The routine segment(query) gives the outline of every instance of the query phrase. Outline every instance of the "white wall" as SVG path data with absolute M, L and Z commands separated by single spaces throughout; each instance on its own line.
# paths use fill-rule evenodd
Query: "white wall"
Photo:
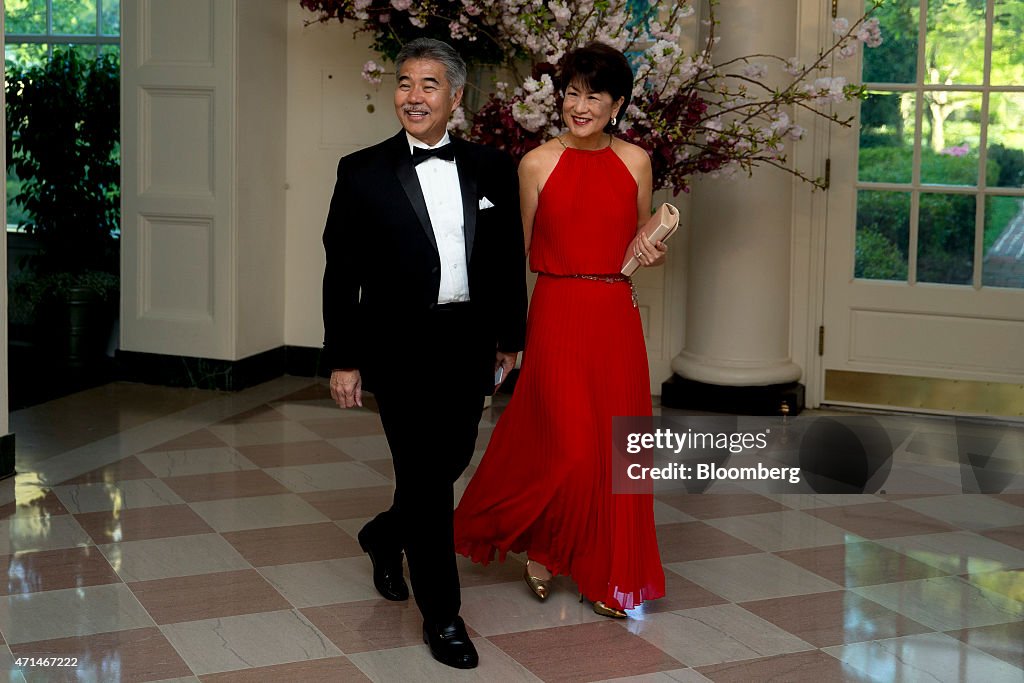
M 287 91 L 287 223 L 285 276 L 287 283 L 285 313 L 285 344 L 294 346 L 320 347 L 322 343 L 321 287 L 325 260 L 321 238 L 334 185 L 338 160 L 341 156 L 389 137 L 399 130 L 392 103 L 393 76 L 386 76 L 383 84 L 376 89 L 361 78 L 362 65 L 369 59 L 380 60 L 369 47 L 370 41 L 364 33 L 353 39 L 354 24 L 337 23 L 304 25 L 313 15 L 300 7 L 298 2 L 288 2 Z M 367 112 L 367 105 L 374 105 L 374 113 Z
M 237 65 L 235 145 L 237 152 L 236 220 L 238 229 L 236 288 L 237 332 L 234 358 L 243 358 L 284 344 L 286 222 L 285 207 L 287 36 L 288 7 L 299 3 L 286 0 L 242 0 L 237 9 Z

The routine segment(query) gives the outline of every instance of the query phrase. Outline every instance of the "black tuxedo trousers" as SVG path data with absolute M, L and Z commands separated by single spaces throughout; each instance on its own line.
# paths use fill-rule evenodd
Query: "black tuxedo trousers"
M 467 467 L 474 452 L 483 403 L 475 373 L 466 372 L 466 357 L 471 351 L 473 317 L 467 304 L 429 313 L 422 325 L 423 352 L 430 363 L 408 362 L 409 383 L 415 382 L 418 391 L 410 393 L 408 386 L 384 384 L 378 387 L 376 393 L 381 419 L 393 458 L 396 481 L 394 505 L 373 519 L 373 534 L 405 549 L 415 599 L 426 621 L 446 624 L 458 616 L 461 601 L 452 530 L 454 500 L 453 485 Z

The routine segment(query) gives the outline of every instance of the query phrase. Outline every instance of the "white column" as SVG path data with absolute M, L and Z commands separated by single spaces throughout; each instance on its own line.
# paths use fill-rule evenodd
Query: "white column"
M 750 178 L 743 176 L 733 180 L 700 178 L 694 183 L 690 235 L 685 344 L 682 352 L 672 360 L 672 370 L 683 378 L 709 384 L 729 386 L 761 386 L 797 382 L 802 370 L 790 358 L 790 262 L 793 179 L 778 169 L 762 168 Z M 731 0 L 716 6 L 717 32 L 722 38 L 715 52 L 716 62 L 752 53 L 767 53 L 786 57 L 795 56 L 798 0 Z

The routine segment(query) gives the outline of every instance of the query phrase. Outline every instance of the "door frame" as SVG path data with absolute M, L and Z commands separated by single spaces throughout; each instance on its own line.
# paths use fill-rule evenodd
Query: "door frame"
M 815 312 L 806 325 L 799 326 L 794 317 L 794 339 L 799 335 L 806 341 L 803 356 L 809 407 L 828 405 L 905 410 L 926 413 L 988 415 L 1004 417 L 1024 416 L 1024 389 L 1016 375 L 1007 376 L 1008 383 L 984 368 L 975 371 L 965 368 L 918 365 L 919 376 L 907 371 L 916 369 L 910 363 L 895 373 L 886 371 L 885 363 L 856 370 L 827 368 L 824 356 L 817 351 L 819 335 L 824 328 L 829 301 L 827 261 L 830 223 L 830 206 L 841 199 L 856 213 L 856 189 L 849 184 L 857 181 L 856 167 L 850 169 L 848 151 L 852 149 L 855 166 L 859 124 L 858 102 L 837 104 L 836 112 L 841 118 L 858 115 L 851 128 L 833 128 L 825 133 L 821 162 L 832 160 L 832 179 L 843 183 L 843 192 L 825 192 L 824 212 L 802 231 L 798 216 L 794 216 L 795 254 L 802 232 L 808 240 L 803 254 L 817 267 L 807 270 L 808 281 L 799 280 L 794 269 L 794 292 L 801 294 L 800 302 Z M 926 283 L 915 286 L 918 291 L 900 292 L 908 307 L 919 306 L 919 312 L 934 315 L 949 310 L 962 314 L 970 311 L 972 293 L 979 290 L 948 289 L 949 299 L 959 302 L 959 308 L 934 310 L 934 301 L 929 306 L 927 290 L 933 286 Z M 1024 292 L 991 288 L 983 306 L 997 317 L 986 318 L 984 311 L 977 317 L 983 320 L 1002 320 L 999 311 L 1005 312 Z M 855 61 L 843 63 L 841 72 L 859 77 L 862 54 Z M 832 330 L 824 339 L 825 348 L 842 335 L 842 330 Z M 856 3 L 841 0 L 839 15 Z M 842 239 L 853 249 L 853 241 L 847 236 Z M 974 257 L 977 268 L 981 257 L 977 252 Z M 832 225 L 833 237 L 840 226 Z M 832 206 L 832 214 L 840 208 Z M 830 380 L 827 395 L 826 380 Z M 869 280 L 864 287 L 873 286 Z

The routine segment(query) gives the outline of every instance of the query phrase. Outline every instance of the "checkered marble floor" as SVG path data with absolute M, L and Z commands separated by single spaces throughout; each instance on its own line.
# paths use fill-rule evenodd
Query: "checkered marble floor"
M 20 681 L 501 681 L 1021 681 L 1024 677 L 1024 495 L 777 496 L 657 494 L 656 518 L 669 595 L 635 610 L 626 621 L 609 621 L 578 602 L 571 580 L 559 578 L 552 598 L 540 604 L 521 581 L 522 557 L 485 569 L 460 559 L 465 619 L 482 658 L 479 669 L 461 672 L 434 663 L 421 641 L 419 615 L 413 603 L 390 603 L 378 597 L 355 536 L 364 521 L 391 502 L 393 471 L 378 418 L 371 409 L 342 412 L 333 405 L 323 383 L 287 377 L 235 394 L 112 385 L 12 416 L 19 443 L 18 477 L 0 483 L 0 621 L 0 677 Z M 501 409 L 485 411 L 476 463 Z

